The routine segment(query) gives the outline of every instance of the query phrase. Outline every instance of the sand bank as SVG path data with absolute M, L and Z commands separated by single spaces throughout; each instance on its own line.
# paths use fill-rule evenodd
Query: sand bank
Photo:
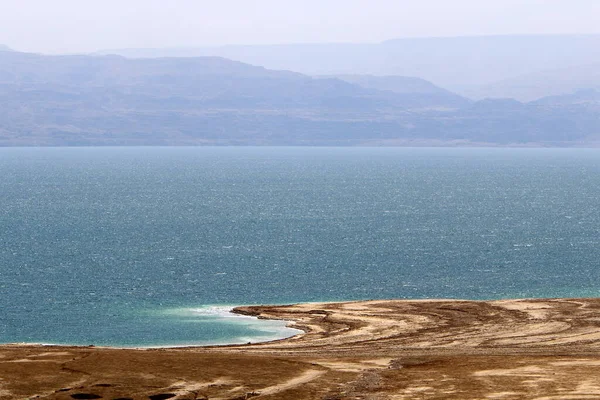
M 600 398 L 600 299 L 558 299 L 554 300 L 513 300 L 482 302 L 450 300 L 420 301 L 382 301 L 239 307 L 235 311 L 265 318 L 289 320 L 304 333 L 288 339 L 267 343 L 239 346 L 140 350 L 10 345 L 0 346 L 0 399 L 44 398 L 49 399 L 103 398 L 108 399 L 329 399 L 595 399 Z

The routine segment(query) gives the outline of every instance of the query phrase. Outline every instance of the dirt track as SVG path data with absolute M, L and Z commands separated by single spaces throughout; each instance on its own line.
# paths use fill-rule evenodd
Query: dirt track
M 0 399 L 46 398 L 51 399 L 101 398 L 114 399 L 328 399 L 600 399 L 600 299 L 562 299 L 558 300 L 519 300 L 484 302 L 458 301 L 382 301 L 244 307 L 237 311 L 247 314 L 293 321 L 307 333 L 286 340 L 254 345 L 203 348 L 138 350 L 7 345 L 0 347 Z

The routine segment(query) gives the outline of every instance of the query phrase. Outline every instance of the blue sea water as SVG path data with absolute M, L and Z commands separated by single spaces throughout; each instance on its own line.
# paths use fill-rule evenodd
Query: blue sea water
M 290 335 L 281 322 L 265 322 L 226 313 L 229 305 L 391 298 L 457 298 L 476 299 L 595 296 L 600 295 L 600 149 L 307 148 L 206 148 L 0 148 L 0 343 L 21 342 L 109 345 L 114 346 L 158 346 L 256 341 Z

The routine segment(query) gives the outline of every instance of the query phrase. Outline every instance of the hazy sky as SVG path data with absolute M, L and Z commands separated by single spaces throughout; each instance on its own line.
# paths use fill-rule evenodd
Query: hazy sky
M 186 47 L 231 44 L 260 44 L 314 42 L 375 42 L 399 37 L 480 35 L 484 34 L 545 33 L 600 33 L 600 0 L 0 0 L 0 44 L 6 44 L 18 50 L 54 53 L 65 52 L 89 52 L 101 49 L 131 47 Z

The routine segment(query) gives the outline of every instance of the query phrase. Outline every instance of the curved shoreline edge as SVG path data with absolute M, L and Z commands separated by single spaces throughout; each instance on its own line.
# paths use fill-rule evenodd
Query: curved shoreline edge
M 304 348 L 304 352 L 311 348 L 333 351 L 341 347 L 353 346 L 354 351 L 370 348 L 376 343 L 378 347 L 392 346 L 407 350 L 429 348 L 447 352 L 484 350 L 488 352 L 507 351 L 520 352 L 564 348 L 575 349 L 582 346 L 585 350 L 600 350 L 600 298 L 575 299 L 526 299 L 481 301 L 459 300 L 379 300 L 326 303 L 313 303 L 279 306 L 251 306 L 237 307 L 232 311 L 246 315 L 251 315 L 261 318 L 293 321 L 291 327 L 303 330 L 303 334 L 274 342 L 258 343 L 252 347 L 265 349 Z
M 132 350 L 175 349 L 259 349 L 315 346 L 329 349 L 341 345 L 355 345 L 364 341 L 384 343 L 392 342 L 405 348 L 429 346 L 448 348 L 483 348 L 490 349 L 511 347 L 521 349 L 584 344 L 588 348 L 600 339 L 600 298 L 554 298 L 546 299 L 530 298 L 524 299 L 481 300 L 440 299 L 398 300 L 364 300 L 333 302 L 302 303 L 283 305 L 263 305 L 233 306 L 229 312 L 241 316 L 253 317 L 260 320 L 274 320 L 286 323 L 286 327 L 297 330 L 297 334 L 282 338 L 265 341 L 239 344 L 233 343 L 201 345 L 190 345 L 134 346 L 128 347 L 93 345 L 79 345 L 40 343 L 12 343 L 0 344 L 0 348 L 8 346 L 78 348 L 98 348 Z M 445 341 L 440 341 L 439 335 L 446 337 Z
M 66 400 L 75 398 L 188 399 L 292 399 L 347 400 L 360 398 L 387 399 L 575 399 L 600 398 L 600 298 L 532 299 L 480 301 L 456 300 L 381 300 L 265 306 L 237 306 L 233 312 L 263 318 L 291 321 L 292 327 L 305 332 L 286 339 L 247 345 L 137 349 L 64 346 L 0 345 L 0 399 L 40 398 Z
M 151 349 L 162 349 L 214 347 L 224 346 L 241 345 L 252 343 L 262 343 L 286 339 L 302 333 L 302 330 L 293 327 L 293 321 L 288 321 L 275 318 L 264 318 L 254 315 L 242 312 L 234 312 L 236 308 L 245 306 L 223 305 L 208 305 L 207 308 L 220 310 L 220 313 L 212 312 L 207 315 L 214 316 L 221 316 L 215 320 L 222 323 L 227 322 L 235 323 L 245 320 L 244 325 L 251 326 L 251 329 L 257 331 L 256 335 L 240 336 L 220 341 L 208 341 L 204 343 L 140 344 L 142 345 L 120 345 L 88 344 L 61 343 L 45 342 L 14 342 L 0 343 L 0 347 L 5 346 L 31 346 L 62 347 L 101 348 L 138 350 Z M 185 308 L 180 310 L 191 312 L 192 315 L 202 308 Z M 200 317 L 208 314 L 200 313 Z M 253 324 L 249 324 L 247 320 L 251 320 Z

